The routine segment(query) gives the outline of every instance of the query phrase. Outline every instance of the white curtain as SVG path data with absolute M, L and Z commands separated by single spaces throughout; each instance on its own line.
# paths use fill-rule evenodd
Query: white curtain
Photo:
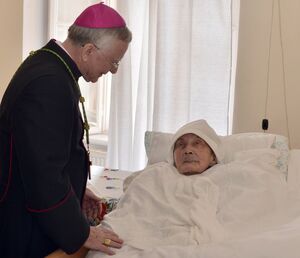
M 116 0 L 117 8 L 124 17 L 133 34 L 133 40 L 124 58 L 117 74 L 113 76 L 112 83 L 107 167 L 128 170 L 138 170 L 144 168 L 146 164 L 146 158 L 144 144 L 144 134 L 146 130 L 152 130 L 168 132 L 174 132 L 183 124 L 190 121 L 203 118 L 220 134 L 228 134 L 228 117 L 232 60 L 232 11 L 231 0 L 191 0 L 187 1 L 177 0 Z

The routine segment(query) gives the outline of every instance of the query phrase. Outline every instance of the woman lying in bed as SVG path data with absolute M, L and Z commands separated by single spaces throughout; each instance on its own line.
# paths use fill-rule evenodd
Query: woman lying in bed
M 277 211 L 283 202 L 286 191 L 285 183 L 275 165 L 279 153 L 273 149 L 267 150 L 263 153 L 247 155 L 246 159 L 242 154 L 239 160 L 226 164 L 221 164 L 223 156 L 219 138 L 212 128 L 203 120 L 199 120 L 190 123 L 179 129 L 174 136 L 171 144 L 168 162 L 161 162 L 147 167 L 132 180 L 115 210 L 106 216 L 102 224 L 118 233 L 124 240 L 125 245 L 122 249 L 117 251 L 116 257 L 168 257 L 169 249 L 172 247 L 180 250 L 177 257 L 181 257 L 188 249 L 189 257 L 201 257 L 198 248 L 210 243 L 219 243 L 235 237 L 245 236 L 271 226 L 278 221 Z M 90 252 L 89 257 L 104 257 L 96 252 Z
M 178 132 L 175 137 L 177 138 L 173 148 L 174 165 L 177 169 L 179 173 L 186 175 L 200 174 L 217 163 L 217 159 L 213 149 L 217 150 L 217 145 L 219 145 L 219 141 L 218 137 L 205 121 L 200 121 L 197 129 L 200 131 L 197 133 L 185 133 L 186 127 Z M 207 138 L 208 133 L 211 137 Z M 195 131 L 193 130 L 187 130 L 190 131 Z

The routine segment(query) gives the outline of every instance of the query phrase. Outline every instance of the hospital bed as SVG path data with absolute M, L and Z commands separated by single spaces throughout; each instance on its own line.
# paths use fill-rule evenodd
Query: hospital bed
M 222 243 L 217 243 L 212 245 L 204 244 L 196 256 L 192 253 L 188 255 L 185 250 L 175 246 L 170 249 L 158 249 L 157 253 L 145 254 L 131 252 L 129 257 L 178 257 L 183 255 L 187 255 L 186 257 L 211 257 L 217 258 L 234 257 L 260 257 L 256 255 L 255 250 L 262 249 L 261 257 L 272 257 L 278 258 L 285 257 L 297 257 L 300 252 L 299 246 L 300 240 L 300 209 L 299 216 L 296 216 L 291 220 L 283 224 L 279 227 L 264 231 L 259 234 L 253 234 L 235 241 Z M 225 157 L 225 161 L 229 163 L 242 153 L 251 156 L 251 153 L 268 148 L 277 150 L 279 154 L 276 163 L 278 170 L 282 172 L 282 176 L 287 182 L 288 188 L 288 192 L 295 195 L 296 202 L 299 198 L 297 196 L 300 191 L 298 190 L 300 183 L 300 150 L 297 149 L 289 150 L 287 140 L 285 137 L 278 135 L 255 133 L 247 133 L 224 137 L 223 140 L 226 146 L 224 152 L 226 153 Z M 167 149 L 165 148 L 171 140 L 172 135 L 159 132 L 147 132 L 145 138 L 145 143 L 148 160 L 148 165 L 154 164 L 166 158 Z M 72 256 L 67 256 L 61 252 L 52 253 L 50 258 L 63 258 L 72 257 L 77 258 L 86 257 L 97 257 L 96 253 L 88 254 L 87 249 L 80 249 L 77 253 Z M 94 189 L 103 188 L 99 180 L 93 185 Z M 168 254 L 167 256 L 161 256 L 164 252 Z M 120 257 L 128 257 L 121 254 L 120 252 Z M 127 177 L 126 173 L 121 176 Z M 102 255 L 98 257 L 107 257 Z M 271 252 L 273 256 L 269 256 Z M 117 253 L 116 257 L 119 257 Z

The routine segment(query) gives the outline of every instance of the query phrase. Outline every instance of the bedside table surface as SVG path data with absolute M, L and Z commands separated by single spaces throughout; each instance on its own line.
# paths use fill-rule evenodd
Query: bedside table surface
M 132 174 L 132 172 L 128 171 L 115 170 L 105 169 L 104 167 L 98 166 L 93 166 L 95 165 L 91 166 L 91 180 L 88 180 L 87 185 L 88 188 L 90 189 L 101 198 L 108 199 L 116 198 L 116 199 L 120 198 L 123 193 L 123 183 L 124 179 Z

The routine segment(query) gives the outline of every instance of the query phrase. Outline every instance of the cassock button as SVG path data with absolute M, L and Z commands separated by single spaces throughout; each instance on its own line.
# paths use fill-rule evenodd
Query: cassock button
M 84 123 L 84 128 L 85 130 L 89 130 L 90 128 L 88 123 Z

